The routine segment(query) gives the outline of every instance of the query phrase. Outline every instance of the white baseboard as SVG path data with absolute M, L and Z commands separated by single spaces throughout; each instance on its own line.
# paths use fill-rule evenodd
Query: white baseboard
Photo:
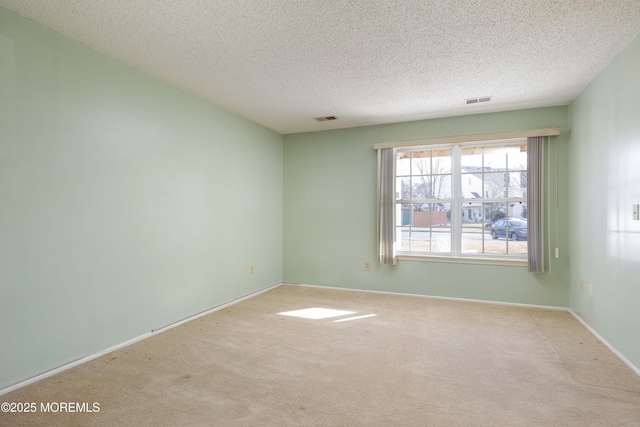
M 498 301 L 482 300 L 463 298 L 451 297 L 435 296 L 419 294 L 405 293 L 385 291 L 366 290 L 360 289 L 313 285 L 291 282 L 283 282 L 282 285 L 288 285 L 306 287 L 327 289 L 334 290 L 339 290 L 351 292 L 359 292 L 390 295 L 401 296 L 406 296 L 423 298 L 445 300 L 463 302 L 469 302 L 496 305 L 529 308 L 533 308 L 546 310 L 565 311 L 569 310 L 565 307 L 549 306 L 518 303 L 502 302 Z
M 639 376 L 640 376 L 640 368 L 637 367 L 612 345 L 600 335 L 590 326 L 586 323 L 582 317 L 569 308 L 568 312 L 580 323 L 593 335 L 602 343 L 610 349 L 619 359 Z
M 166 331 L 188 322 L 220 310 L 280 286 L 283 283 L 277 283 L 267 287 L 234 299 L 170 324 L 141 335 L 125 342 L 116 345 L 91 355 L 80 358 L 57 367 L 20 381 L 4 388 L 0 389 L 0 396 L 41 380 L 52 376 L 64 371 L 88 362 L 115 351 L 131 345 L 155 335 Z

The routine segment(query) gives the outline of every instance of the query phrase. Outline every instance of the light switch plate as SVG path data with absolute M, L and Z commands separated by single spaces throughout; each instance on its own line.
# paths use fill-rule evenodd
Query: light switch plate
M 640 206 L 639 204 L 635 204 L 634 206 L 633 204 L 633 220 L 640 220 Z

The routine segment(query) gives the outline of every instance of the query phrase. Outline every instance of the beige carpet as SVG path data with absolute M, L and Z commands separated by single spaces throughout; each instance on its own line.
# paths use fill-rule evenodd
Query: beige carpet
M 0 413 L 0 425 L 197 426 L 309 426 L 640 426 L 640 378 L 566 312 L 499 306 L 495 305 L 292 286 L 282 286 L 47 379 L 0 397 L 0 402 L 35 402 L 39 412 L 27 414 Z M 53 402 L 99 403 L 98 413 L 40 413 L 40 404 Z M 335 317 L 315 320 L 278 314 L 282 312 L 310 308 L 322 308 L 355 312 Z M 335 320 L 370 314 L 377 316 L 339 322 Z

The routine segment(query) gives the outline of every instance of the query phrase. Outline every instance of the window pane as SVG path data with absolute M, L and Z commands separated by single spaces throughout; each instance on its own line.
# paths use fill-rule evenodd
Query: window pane
M 396 226 L 407 226 L 411 225 L 411 210 L 412 208 L 410 204 L 397 204 L 396 207 L 396 219 L 395 217 Z
M 438 253 L 451 253 L 451 231 L 450 227 L 434 227 L 431 231 L 431 251 Z
M 429 204 L 430 224 L 431 229 L 430 231 L 431 251 L 439 253 L 451 253 L 451 242 L 452 238 L 450 221 L 451 203 L 433 203 Z
M 503 216 L 494 221 L 490 222 L 490 225 L 488 226 L 489 236 L 484 239 L 484 245 L 485 253 L 490 254 L 496 254 L 503 255 L 507 253 L 507 243 L 505 239 L 507 223 L 504 214 L 502 214 Z
M 461 161 L 461 171 L 462 173 L 461 180 L 462 198 L 483 198 L 483 147 L 466 147 L 462 148 Z
M 484 187 L 485 197 L 490 198 L 505 198 L 507 193 L 508 174 L 504 172 L 497 173 L 484 173 Z
M 395 187 L 396 195 L 396 200 L 401 199 L 406 200 L 410 199 L 411 196 L 410 177 L 400 177 L 396 179 L 396 189 Z
M 410 240 L 411 249 L 412 251 L 427 252 L 431 252 L 431 247 L 430 232 L 428 228 L 422 227 L 417 227 L 412 229 Z
M 484 148 L 484 161 L 483 165 L 487 171 L 502 171 L 506 170 L 508 162 L 508 157 L 507 150 L 505 150 L 505 147 L 499 146 L 488 146 Z
M 451 174 L 451 166 L 452 162 L 451 157 L 451 149 L 441 149 L 439 150 L 433 150 L 432 153 L 431 170 L 431 174 Z
M 396 156 L 396 176 L 407 176 L 411 174 L 410 165 L 411 167 L 411 161 L 410 157 L 411 153 L 405 152 L 399 152 Z
M 464 147 L 461 151 L 461 172 L 464 174 L 472 174 L 478 179 L 482 179 L 483 165 L 483 147 Z
M 475 173 L 473 174 L 461 174 L 462 198 L 483 198 L 483 192 L 482 173 Z
M 411 176 L 412 190 L 412 199 L 431 199 L 431 176 Z
M 463 224 L 470 223 L 482 223 L 483 214 L 482 211 L 482 204 L 478 202 L 466 202 L 461 205 L 461 214 Z
M 507 193 L 508 197 L 526 197 L 527 181 L 526 172 L 521 172 L 508 172 L 506 180 L 507 184 Z
M 437 199 L 451 199 L 451 175 L 433 175 L 431 180 L 432 186 L 432 198 Z
M 425 151 L 412 152 L 412 167 L 411 171 L 412 175 L 426 175 L 431 174 L 431 150 Z
M 434 149 L 432 150 L 414 151 L 409 153 L 411 160 L 411 199 L 416 200 L 442 199 L 451 197 L 451 149 Z
M 409 207 L 403 213 L 404 220 L 403 221 L 404 226 L 401 231 L 401 245 L 399 250 L 407 250 L 425 252 L 430 251 L 429 229 L 428 222 L 430 213 L 426 204 L 412 204 L 403 206 Z
M 507 254 L 507 242 L 504 237 L 497 237 L 496 231 L 492 229 L 490 233 L 489 238 L 485 238 L 484 242 L 485 244 L 484 249 L 486 254 L 503 255 Z
M 513 171 L 527 171 L 527 148 L 526 143 L 523 144 L 514 146 L 510 146 L 507 148 L 508 164 L 508 170 Z
M 483 219 L 483 214 L 482 203 L 478 202 L 466 202 L 461 204 L 462 236 L 462 253 L 482 253 L 483 249 L 482 247 Z
M 396 227 L 396 233 L 397 251 L 411 251 L 410 240 L 410 227 Z
M 484 147 L 484 164 L 485 170 L 501 171 L 510 170 L 527 170 L 526 142 L 518 145 L 492 146 L 488 146 Z
M 396 234 L 397 250 L 403 251 L 407 251 L 411 250 L 410 244 L 410 240 L 412 221 L 412 212 L 413 206 L 410 204 L 396 204 Z
M 516 218 L 510 218 L 507 222 L 507 232 L 506 234 L 508 250 L 509 254 L 527 254 L 527 223 L 526 219 Z
M 462 253 L 467 254 L 481 254 L 485 252 L 486 241 L 491 239 L 488 229 L 484 228 L 481 222 L 477 224 L 464 224 L 462 228 Z
M 507 242 L 508 244 L 508 254 L 513 255 L 526 255 L 528 252 L 528 241 L 524 240 L 524 241 L 517 240 L 519 241 L 511 241 L 511 240 Z
M 527 214 L 527 202 L 509 202 L 507 212 L 509 219 L 524 219 L 526 222 Z
M 490 225 L 494 222 L 506 216 L 507 202 L 491 202 L 489 203 L 484 203 L 483 206 L 484 211 L 485 223 Z
M 450 227 L 450 217 L 451 203 L 431 203 L 424 206 L 428 212 L 428 222 L 422 222 L 421 225 L 435 227 Z

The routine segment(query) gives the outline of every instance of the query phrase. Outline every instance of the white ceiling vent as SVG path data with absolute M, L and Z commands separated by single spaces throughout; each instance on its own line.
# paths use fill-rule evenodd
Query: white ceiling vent
M 337 120 L 337 117 L 335 116 L 327 116 L 323 117 L 316 117 L 314 118 L 315 120 L 320 122 Z
M 491 99 L 491 97 L 482 97 L 478 98 L 473 98 L 465 99 L 465 103 L 468 104 L 473 104 L 485 102 L 489 102 Z

